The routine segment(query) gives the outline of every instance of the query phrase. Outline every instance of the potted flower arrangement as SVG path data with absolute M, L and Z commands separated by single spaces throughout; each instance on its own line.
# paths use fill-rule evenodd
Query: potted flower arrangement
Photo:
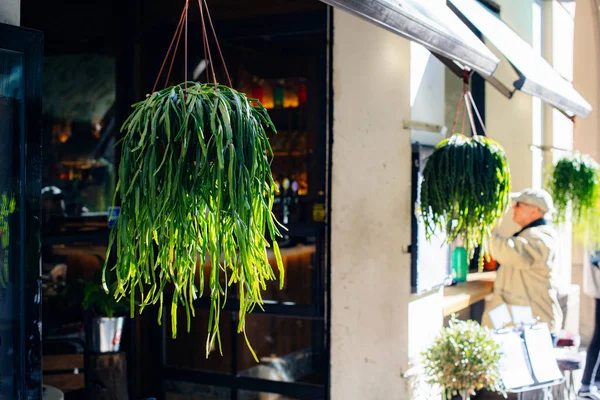
M 478 390 L 485 388 L 489 390 L 504 393 L 499 370 L 499 366 L 501 354 L 499 345 L 494 341 L 488 328 L 483 327 L 474 321 L 463 321 L 457 320 L 453 317 L 449 322 L 449 326 L 442 329 L 433 342 L 422 354 L 426 378 L 429 384 L 436 384 L 441 387 L 444 400 L 450 399 L 454 395 L 460 395 L 463 400 L 467 400 Z

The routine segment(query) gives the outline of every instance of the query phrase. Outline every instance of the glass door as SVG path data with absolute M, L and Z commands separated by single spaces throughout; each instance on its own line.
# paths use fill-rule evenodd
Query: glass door
M 41 147 L 40 143 L 42 58 L 43 39 L 41 33 L 18 27 L 0 24 L 0 399 L 41 399 L 41 355 L 40 288 L 40 237 L 39 230 L 41 181 L 40 177 Z

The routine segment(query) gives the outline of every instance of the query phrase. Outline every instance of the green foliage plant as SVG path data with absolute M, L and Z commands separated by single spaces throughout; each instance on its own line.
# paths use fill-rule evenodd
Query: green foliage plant
M 467 137 L 461 134 L 455 134 L 439 143 L 425 165 L 420 192 L 420 212 L 425 224 L 425 233 L 429 239 L 438 232 L 444 231 L 448 244 L 458 238 L 463 239 L 470 260 L 478 246 L 485 248 L 485 239 L 490 236 L 491 230 L 504 213 L 508 205 L 511 183 L 511 176 L 505 153 L 501 145 L 495 141 L 484 136 Z M 479 261 L 481 268 L 485 251 L 481 251 Z
M 452 316 L 448 326 L 443 328 L 428 348 L 421 354 L 423 361 L 425 374 L 428 384 L 438 384 L 442 389 L 444 400 L 450 399 L 454 395 L 459 394 L 466 400 L 478 390 L 484 389 L 499 392 L 506 396 L 500 376 L 500 364 L 501 354 L 499 345 L 493 340 L 490 330 L 474 321 L 459 321 Z
M 180 305 L 186 310 L 188 332 L 191 318 L 194 314 L 194 301 L 203 295 L 205 275 L 197 270 L 208 259 L 212 266 L 208 279 L 210 306 L 206 352 L 208 356 L 216 341 L 221 349 L 219 330 L 220 310 L 224 307 L 228 288 L 235 284 L 239 301 L 238 333 L 245 333 L 246 314 L 263 303 L 262 294 L 268 280 L 277 279 L 268 259 L 266 248 L 272 245 L 278 266 L 280 283 L 283 287 L 284 271 L 276 239 L 281 236 L 272 209 L 276 187 L 270 168 L 273 153 L 265 131 L 275 128 L 266 110 L 259 101 L 226 86 L 187 82 L 155 92 L 133 107 L 133 111 L 123 126 L 122 151 L 116 193 L 121 199 L 121 212 L 111 236 L 109 249 L 115 241 L 117 252 L 115 297 L 129 297 L 133 316 L 136 297 L 141 311 L 149 304 L 159 304 L 161 314 L 167 285 L 173 288 L 170 310 L 172 335 L 177 335 L 177 310 Z
M 567 222 L 569 207 L 572 211 L 572 220 L 576 237 L 581 239 L 588 244 L 597 244 L 600 232 L 598 225 L 600 202 L 600 166 L 591 156 L 575 152 L 562 157 L 550 172 L 547 184 L 548 190 L 552 196 L 556 210 L 555 222 L 562 223 Z
M 2 268 L 0 271 L 0 288 L 6 288 L 9 281 L 9 256 L 10 234 L 9 218 L 14 212 L 16 208 L 16 201 L 14 197 L 4 193 L 0 197 L 0 265 Z

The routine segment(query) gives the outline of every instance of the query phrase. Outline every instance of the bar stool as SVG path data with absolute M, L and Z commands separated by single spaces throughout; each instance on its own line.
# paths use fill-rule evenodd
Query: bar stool
M 583 368 L 586 353 L 583 351 L 575 351 L 564 348 L 556 348 L 555 351 L 556 360 L 560 370 L 566 378 L 565 387 L 567 390 L 567 399 L 577 399 L 577 395 L 574 378 L 574 372 Z

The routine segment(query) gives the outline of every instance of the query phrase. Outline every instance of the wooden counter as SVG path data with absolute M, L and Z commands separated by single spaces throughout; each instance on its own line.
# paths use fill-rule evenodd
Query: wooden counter
M 85 256 L 96 255 L 104 258 L 107 250 L 106 246 L 102 246 L 85 244 L 83 245 L 56 245 L 52 246 L 52 251 L 54 255 L 71 256 Z M 282 259 L 315 253 L 316 248 L 315 245 L 299 245 L 289 248 L 281 248 L 280 252 L 281 252 Z M 269 261 L 274 261 L 275 257 L 272 250 L 268 248 L 267 252 Z
M 496 276 L 496 271 L 490 272 L 474 273 L 468 275 L 467 281 L 453 286 L 448 286 L 444 288 L 444 296 L 443 305 L 444 317 L 458 312 L 482 300 L 493 292 L 493 287 Z

